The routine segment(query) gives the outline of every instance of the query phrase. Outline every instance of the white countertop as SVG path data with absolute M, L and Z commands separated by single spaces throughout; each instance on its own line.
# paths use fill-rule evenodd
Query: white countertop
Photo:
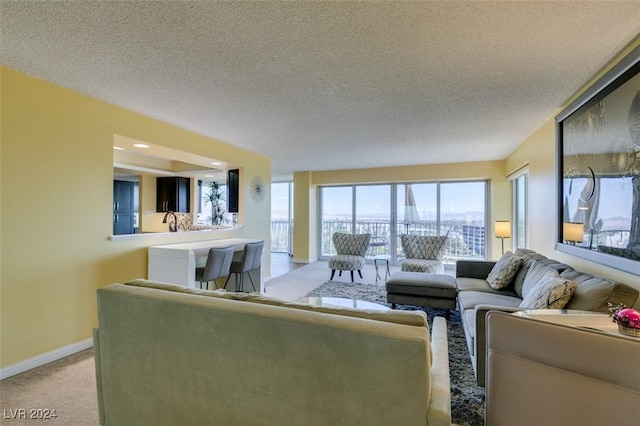
M 213 229 L 171 232 L 156 232 L 132 234 L 116 235 L 112 235 L 107 238 L 110 240 L 117 240 L 138 239 L 151 238 L 184 236 L 185 234 L 200 235 L 215 234 L 223 232 L 235 231 L 244 229 L 244 225 L 236 225 L 232 227 Z
M 223 239 L 206 240 L 202 241 L 181 243 L 152 246 L 149 247 L 149 251 L 153 252 L 158 249 L 163 251 L 167 250 L 186 251 L 190 250 L 196 252 L 201 251 L 208 252 L 208 248 L 231 246 L 231 245 L 236 246 L 237 249 L 242 250 L 247 242 L 252 242 L 263 241 L 258 239 L 236 238 L 227 238 Z

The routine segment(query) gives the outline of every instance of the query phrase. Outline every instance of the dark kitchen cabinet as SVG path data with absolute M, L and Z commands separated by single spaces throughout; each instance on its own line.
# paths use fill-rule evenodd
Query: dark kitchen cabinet
M 228 170 L 227 177 L 227 212 L 232 213 L 239 213 L 239 169 L 234 169 L 232 170 Z
M 190 178 L 178 177 L 157 177 L 157 212 L 165 212 L 169 211 L 183 213 L 190 213 L 190 197 L 191 193 L 190 188 Z

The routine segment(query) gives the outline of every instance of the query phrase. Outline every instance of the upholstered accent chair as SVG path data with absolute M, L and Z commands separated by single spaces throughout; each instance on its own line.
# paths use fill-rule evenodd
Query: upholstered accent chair
M 401 246 L 406 257 L 401 266 L 401 271 L 414 272 L 419 272 L 441 274 L 445 271 L 442 261 L 448 240 L 448 236 L 426 236 L 401 234 Z
M 369 243 L 371 238 L 371 234 L 360 234 L 334 233 L 332 239 L 337 254 L 329 259 L 328 267 L 332 270 L 330 279 L 332 280 L 336 270 L 340 271 L 338 276 L 341 276 L 342 271 L 350 271 L 351 275 L 351 281 L 354 282 L 354 270 L 357 270 L 360 278 L 363 278 L 361 271 L 365 264 L 365 254 L 369 247 Z
M 218 288 L 215 280 L 219 278 L 230 276 L 230 269 L 234 254 L 235 246 L 229 246 L 227 247 L 216 247 L 210 248 L 208 254 L 205 267 L 196 267 L 196 281 L 200 282 L 200 288 L 203 288 L 205 282 L 209 290 L 209 282 L 213 281 L 214 285 Z

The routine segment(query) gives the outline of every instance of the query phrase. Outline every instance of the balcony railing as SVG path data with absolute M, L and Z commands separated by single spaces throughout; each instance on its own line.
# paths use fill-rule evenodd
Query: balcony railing
M 290 246 L 291 237 L 290 234 L 291 225 L 289 220 L 271 220 L 271 252 L 283 252 L 288 253 L 291 251 L 289 246 Z
M 444 263 L 454 263 L 458 259 L 485 259 L 485 228 L 483 224 L 470 224 L 460 221 L 441 221 L 439 232 L 435 221 L 421 221 L 409 224 L 398 222 L 394 224 L 397 237 L 395 257 L 391 251 L 390 241 L 392 224 L 388 222 L 362 220 L 355 223 L 355 233 L 372 233 L 372 246 L 366 257 L 371 258 L 381 255 L 388 255 L 398 260 L 404 259 L 399 236 L 405 233 L 419 235 L 448 235 L 449 239 L 445 254 Z M 352 233 L 352 222 L 348 220 L 322 221 L 322 256 L 330 256 L 336 254 L 331 240 L 333 233 L 338 232 Z M 271 226 L 271 251 L 289 251 L 289 220 L 273 220 Z

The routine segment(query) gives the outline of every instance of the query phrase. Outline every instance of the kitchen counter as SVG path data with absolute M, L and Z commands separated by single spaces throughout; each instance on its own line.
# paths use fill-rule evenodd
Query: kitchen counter
M 243 225 L 235 225 L 231 227 L 221 227 L 214 229 L 195 230 L 172 232 L 146 232 L 134 234 L 112 235 L 107 238 L 110 240 L 123 240 L 130 239 L 151 238 L 164 237 L 183 236 L 186 234 L 198 234 L 198 235 L 210 233 L 215 235 L 216 233 L 233 231 L 245 229 Z
M 235 238 L 215 239 L 202 241 L 152 246 L 148 248 L 148 280 L 179 284 L 194 288 L 199 287 L 195 280 L 196 257 L 206 257 L 210 248 L 215 247 L 223 247 L 232 245 L 235 247 L 234 260 L 240 260 L 246 243 L 262 241 L 257 239 Z M 261 268 L 250 272 L 254 283 L 259 283 L 259 292 L 264 292 L 264 283 L 262 279 Z M 234 281 L 230 280 L 230 286 Z

